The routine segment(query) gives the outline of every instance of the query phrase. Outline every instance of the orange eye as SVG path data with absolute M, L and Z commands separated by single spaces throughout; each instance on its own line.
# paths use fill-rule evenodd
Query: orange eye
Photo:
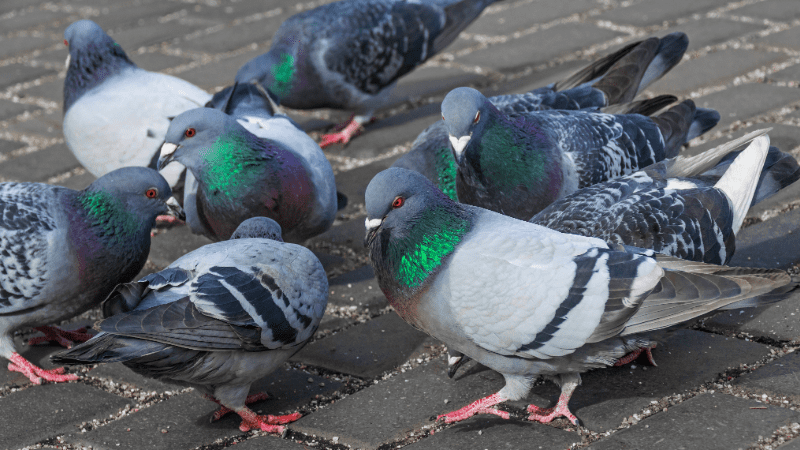
M 404 201 L 403 197 L 398 197 L 400 196 L 396 197 L 392 203 L 392 207 L 395 209 L 402 207 L 404 203 Z
M 193 128 L 189 128 L 185 130 L 185 137 L 190 138 L 196 135 L 196 130 Z
M 65 38 L 64 41 L 63 40 L 65 46 L 68 46 L 68 42 Z
M 147 198 L 155 198 L 158 196 L 158 192 L 157 189 L 153 188 L 149 189 L 148 189 L 145 194 Z
M 479 122 L 480 118 L 480 112 L 479 110 L 476 114 L 475 118 L 473 123 L 476 124 Z
M 442 116 L 442 120 L 445 121 L 446 120 L 443 114 Z

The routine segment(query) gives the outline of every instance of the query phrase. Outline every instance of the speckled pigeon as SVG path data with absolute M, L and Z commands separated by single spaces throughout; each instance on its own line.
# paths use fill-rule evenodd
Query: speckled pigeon
M 332 167 L 317 143 L 298 127 L 296 123 L 282 112 L 268 92 L 258 85 L 249 83 L 237 83 L 217 93 L 206 106 L 223 112 L 233 118 L 248 131 L 257 137 L 274 141 L 291 150 L 302 158 L 316 190 L 316 201 L 317 215 L 326 220 L 333 220 L 337 206 L 337 195 Z M 214 231 L 207 227 L 206 219 L 201 216 L 202 206 L 198 204 L 197 192 L 199 183 L 190 170 L 186 176 L 183 204 L 186 212 L 187 223 L 194 233 L 211 237 L 215 235 Z
M 214 421 L 232 410 L 242 418 L 240 430 L 258 429 L 282 434 L 285 424 L 300 418 L 300 413 L 278 416 L 259 416 L 245 405 L 268 397 L 264 394 L 247 395 L 252 383 L 274 371 L 306 344 L 316 330 L 327 305 L 328 283 L 322 265 L 312 252 L 301 246 L 263 238 L 274 232 L 276 225 L 254 217 L 243 223 L 234 234 L 237 239 L 207 245 L 183 256 L 161 271 L 147 276 L 136 282 L 119 285 L 102 305 L 106 319 L 99 324 L 100 334 L 83 344 L 53 357 L 54 361 L 66 364 L 86 364 L 100 362 L 120 362 L 142 375 L 181 385 L 194 387 L 222 407 L 212 416 Z
M 505 114 L 557 109 L 562 110 L 593 109 L 602 108 L 605 113 L 651 115 L 676 100 L 673 96 L 665 95 L 640 101 L 633 102 L 634 98 L 649 85 L 674 67 L 681 59 L 688 45 L 688 38 L 684 33 L 676 32 L 659 39 L 654 37 L 632 43 L 621 49 L 596 61 L 564 80 L 521 94 L 513 94 L 490 97 L 489 101 Z M 457 199 L 455 186 L 456 168 L 445 123 L 438 120 L 421 133 L 412 144 L 410 151 L 395 162 L 393 167 L 402 167 L 422 173 L 453 199 Z
M 615 115 L 583 110 L 573 111 L 557 110 L 512 114 L 503 114 L 477 90 L 470 88 L 458 88 L 447 94 L 442 104 L 442 113 L 457 164 L 456 188 L 459 201 L 526 220 L 553 202 L 583 187 L 626 174 L 669 157 L 676 156 L 684 143 L 716 125 L 720 115 L 715 111 L 697 107 L 688 99 L 653 118 L 635 114 Z
M 99 304 L 118 283 L 130 281 L 144 266 L 150 247 L 150 231 L 158 214 L 180 214 L 180 209 L 163 177 L 150 168 L 130 167 L 115 170 L 98 179 L 82 191 L 36 183 L 0 183 L 0 254 L 0 356 L 10 360 L 9 370 L 20 372 L 37 385 L 43 380 L 57 382 L 77 379 L 76 375 L 65 375 L 63 368 L 44 370 L 32 364 L 16 352 L 12 337 L 14 332 L 24 327 L 34 327 L 45 334 L 46 339 L 68 346 L 75 340 L 86 340 L 89 336 L 46 325 L 69 319 Z
M 136 66 L 128 57 L 120 46 L 95 23 L 89 20 L 80 20 L 67 27 L 64 33 L 65 43 L 70 47 L 64 86 L 64 112 L 63 131 L 67 146 L 89 172 L 98 177 L 118 168 L 133 165 L 155 167 L 159 149 L 172 118 L 189 109 L 201 107 L 211 99 L 211 95 L 190 83 L 170 75 L 147 71 Z M 179 184 L 183 169 L 178 163 L 163 169 L 162 173 L 173 188 Z
M 631 247 L 610 248 L 603 240 L 562 233 L 470 205 L 453 202 L 420 173 L 392 167 L 375 176 L 366 189 L 366 240 L 379 285 L 396 312 L 408 323 L 505 376 L 506 384 L 501 391 L 451 413 L 439 417 L 448 422 L 460 421 L 478 413 L 495 414 L 508 419 L 509 413 L 492 408 L 503 401 L 524 399 L 539 374 L 560 383 L 563 391 L 556 407 L 548 411 L 529 405 L 530 420 L 548 422 L 562 414 L 574 423 L 579 422 L 566 406 L 584 371 L 613 365 L 626 354 L 640 352 L 656 344 L 650 334 L 747 299 L 782 297 L 797 285 L 785 271 L 718 266 L 682 260 Z
M 212 108 L 198 108 L 184 113 L 173 119 L 161 150 L 159 168 L 174 160 L 187 167 L 197 181 L 196 200 L 185 204 L 196 208 L 196 213 L 186 214 L 192 230 L 202 230 L 210 239 L 227 240 L 239 224 L 249 217 L 265 216 L 273 219 L 280 224 L 286 242 L 299 242 L 327 230 L 333 222 L 337 207 L 336 191 L 331 166 L 317 145 L 306 138 L 293 139 L 290 133 L 293 126 L 286 119 L 285 124 L 263 130 L 272 138 L 264 138 L 254 135 L 232 116 Z M 247 128 L 260 127 L 259 122 Z M 201 223 L 193 223 L 193 217 Z
M 329 107 L 356 111 L 357 115 L 338 133 L 323 136 L 321 147 L 336 143 L 346 143 L 361 130 L 363 124 L 371 120 L 373 112 L 385 103 L 398 78 L 406 74 L 451 43 L 493 0 L 431 0 L 424 2 L 409 0 L 340 0 L 294 15 L 284 22 L 273 37 L 269 52 L 250 60 L 237 73 L 236 80 L 243 83 L 256 80 L 279 97 L 281 104 L 291 108 L 306 109 Z

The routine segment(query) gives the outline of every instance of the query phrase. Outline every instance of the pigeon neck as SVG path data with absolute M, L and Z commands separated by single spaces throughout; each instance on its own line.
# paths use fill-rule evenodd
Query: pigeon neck
M 438 185 L 439 189 L 453 201 L 458 201 L 456 190 L 456 179 L 457 169 L 456 164 L 449 146 L 445 146 L 440 148 L 434 152 L 435 163 Z
M 110 77 L 119 73 L 128 68 L 136 68 L 135 64 L 130 60 L 119 45 L 110 38 L 106 41 L 88 44 L 84 47 L 70 53 L 71 59 L 66 75 L 64 93 L 64 112 L 85 93 L 97 86 Z
M 202 170 L 195 174 L 199 181 L 203 183 L 209 193 L 213 193 L 215 198 L 233 201 L 254 187 L 254 183 L 260 178 L 263 172 L 263 167 L 266 161 L 275 157 L 275 150 L 254 136 L 239 130 L 228 130 L 219 136 L 208 151 L 200 152 Z
M 283 98 L 289 96 L 297 72 L 294 54 L 288 52 L 280 52 L 277 63 L 271 67 L 272 78 L 272 82 L 268 89 L 275 93 L 279 98 Z

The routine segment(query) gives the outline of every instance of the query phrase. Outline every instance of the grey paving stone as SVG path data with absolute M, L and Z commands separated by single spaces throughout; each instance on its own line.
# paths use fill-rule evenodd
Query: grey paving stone
M 800 27 L 795 27 L 781 32 L 772 34 L 761 38 L 754 39 L 751 41 L 755 44 L 764 44 L 773 46 L 789 48 L 795 50 L 800 50 Z
M 6 33 L 32 29 L 40 29 L 46 26 L 51 22 L 63 17 L 63 13 L 59 12 L 44 10 L 34 10 L 32 11 L 26 11 L 23 13 L 15 15 L 0 21 L 0 28 Z
M 160 268 L 164 268 L 180 257 L 187 253 L 212 242 L 211 240 L 204 236 L 193 234 L 188 226 L 177 226 L 158 234 L 152 238 L 149 259 L 154 265 Z
M 533 33 L 505 43 L 491 46 L 471 53 L 455 60 L 465 64 L 473 64 L 504 72 L 511 72 L 539 64 L 545 63 L 552 59 L 565 55 L 597 43 L 608 41 L 622 34 L 617 32 L 582 23 L 569 23 Z
M 52 45 L 54 42 L 50 39 L 40 37 L 24 36 L 0 39 L 0 59 L 4 59 L 14 55 L 22 55 L 31 52 L 31 51 Z
M 763 406 L 763 404 L 723 394 L 703 394 L 668 409 L 668 411 L 649 417 L 630 429 L 623 430 L 588 447 L 593 450 L 646 448 L 657 449 L 695 448 L 728 450 L 738 448 L 745 448 L 756 442 L 760 435 L 768 436 L 779 427 L 796 421 L 800 414 L 785 408 L 769 406 L 765 409 L 750 409 L 755 406 Z
M 514 5 L 507 9 L 493 14 L 485 14 L 465 31 L 469 33 L 489 35 L 500 35 L 507 36 L 516 31 L 524 30 L 538 23 L 545 23 L 577 13 L 582 13 L 598 7 L 598 3 L 588 0 L 566 1 L 552 0 L 539 1 Z
M 658 0 L 646 0 L 624 8 L 616 8 L 594 17 L 600 20 L 607 20 L 617 24 L 629 24 L 642 27 L 672 21 L 684 17 L 690 17 L 694 14 L 705 12 L 724 5 L 718 0 L 677 0 L 670 2 L 665 2 Z
M 27 111 L 32 112 L 42 109 L 40 107 L 33 105 L 11 102 L 13 101 L 4 100 L 0 99 L 0 120 L 6 120 L 11 119 Z
M 180 47 L 187 50 L 210 53 L 220 53 L 239 49 L 253 43 L 262 44 L 269 41 L 285 18 L 279 16 L 275 16 L 262 20 L 236 25 L 230 25 L 217 32 L 182 42 Z M 233 73 L 235 76 L 236 66 Z
M 580 442 L 580 435 L 548 426 L 543 426 L 514 418 L 507 420 L 492 416 L 476 416 L 444 430 L 411 445 L 405 448 L 412 450 L 438 449 L 445 450 L 480 449 L 562 449 L 569 448 L 572 443 Z
M 758 223 L 740 230 L 736 237 L 736 252 L 730 263 L 731 266 L 778 268 L 786 268 L 795 262 L 800 260 L 800 253 L 794 251 L 800 243 L 800 232 L 794 232 L 796 225 L 800 219 L 800 210 L 796 209 L 780 215 L 764 222 Z
M 766 77 L 768 80 L 775 81 L 796 82 L 800 81 L 800 64 L 798 64 L 787 68 L 777 72 L 771 74 Z
M 22 10 L 30 6 L 32 2 L 28 0 L 4 0 L 0 5 L 0 13 L 4 14 L 13 11 L 18 10 Z
M 212 443 L 216 440 L 245 434 L 237 430 L 241 419 L 233 413 L 216 422 L 209 423 L 211 415 L 217 408 L 216 404 L 203 398 L 196 392 L 188 392 L 173 397 L 86 433 L 71 433 L 65 436 L 65 442 L 92 446 L 96 448 L 140 449 L 144 448 L 158 449 L 194 448 L 200 445 Z M 253 392 L 264 390 L 270 391 L 273 398 L 250 405 L 253 410 L 261 414 L 278 414 L 294 412 L 299 406 L 307 404 L 318 395 L 323 395 L 340 388 L 341 383 L 300 371 L 280 369 L 254 384 Z
M 81 190 L 85 188 L 90 184 L 97 178 L 90 173 L 85 171 L 85 173 L 78 175 L 71 176 L 54 184 L 66 187 L 72 189 L 77 190 Z
M 411 327 L 394 313 L 388 313 L 333 335 L 309 344 L 290 359 L 314 366 L 322 367 L 333 371 L 365 378 L 374 377 L 399 366 L 423 351 L 425 346 L 437 342 L 425 334 Z
M 388 305 L 385 297 L 383 293 L 380 289 L 371 266 L 367 265 L 329 280 L 330 293 L 329 300 L 329 304 L 340 306 L 359 306 L 363 308 L 373 309 L 382 308 Z
M 696 106 L 716 109 L 722 118 L 714 130 L 725 130 L 729 125 L 738 120 L 745 120 L 800 100 L 800 90 L 786 87 L 773 86 L 761 83 L 751 83 L 734 87 L 702 97 L 694 99 Z
M 796 438 L 784 444 L 777 447 L 777 450 L 800 450 L 800 439 Z
M 795 0 L 769 0 L 757 4 L 749 5 L 739 9 L 731 10 L 728 14 L 755 17 L 766 18 L 781 22 L 787 22 L 800 17 L 800 8 L 798 8 Z
M 0 139 L 0 154 L 5 154 L 24 147 L 27 145 L 20 142 L 11 141 Z
M 364 196 L 367 185 L 376 174 L 388 168 L 399 156 L 382 159 L 374 162 L 345 172 L 341 172 L 336 175 L 336 180 L 337 190 L 347 196 L 348 200 L 348 204 L 363 204 L 365 200 Z
M 657 36 L 663 36 L 672 32 L 681 31 L 687 34 L 689 38 L 689 45 L 686 52 L 692 52 L 703 48 L 707 46 L 714 45 L 736 38 L 755 31 L 766 29 L 766 25 L 762 24 L 727 20 L 720 18 L 702 18 L 672 26 L 665 30 L 654 33 Z
M 341 224 L 335 226 L 323 233 L 308 240 L 309 245 L 316 243 L 331 243 L 335 245 L 344 245 L 351 248 L 358 253 L 363 253 L 365 250 L 363 242 L 365 235 L 365 230 L 364 223 L 365 215 L 361 215 Z
M 457 87 L 464 86 L 474 86 L 488 83 L 488 78 L 482 75 L 464 71 L 457 68 L 452 68 L 429 66 L 423 66 L 413 71 L 400 79 L 396 88 L 392 90 L 387 102 L 388 106 L 395 105 L 413 98 L 421 98 L 439 93 L 445 93 Z
M 29 97 L 37 97 L 57 102 L 59 105 L 59 110 L 63 103 L 63 94 L 64 80 L 60 78 L 52 81 L 44 82 L 37 86 L 33 86 L 25 90 L 20 92 L 19 96 L 22 98 Z
M 301 419 L 292 425 L 292 429 L 308 434 L 316 435 L 330 440 L 335 436 L 339 437 L 339 443 L 362 449 L 375 449 L 383 443 L 405 437 L 408 432 L 430 423 L 430 417 L 452 411 L 499 390 L 504 384 L 502 377 L 495 372 L 488 370 L 473 372 L 459 376 L 454 381 L 445 376 L 446 362 L 442 359 L 436 359 L 417 368 L 399 374 L 386 381 L 382 381 Z M 531 424 L 532 428 L 545 425 Z
M 31 80 L 55 73 L 55 70 L 42 67 L 32 67 L 21 64 L 10 64 L 0 68 L 0 89 L 3 89 L 21 82 Z
M 130 3 L 123 6 L 116 6 L 112 8 L 104 8 L 100 10 L 105 13 L 91 19 L 101 26 L 110 35 L 115 38 L 114 32 L 120 28 L 144 25 L 148 20 L 153 21 L 158 18 L 177 12 L 183 9 L 188 9 L 188 5 L 182 3 L 162 2 L 151 0 L 147 0 Z
M 88 371 L 85 375 L 101 378 L 106 378 L 116 382 L 123 382 L 134 386 L 144 391 L 162 393 L 166 391 L 173 391 L 177 388 L 173 385 L 140 375 L 136 373 L 121 363 L 110 363 L 108 364 L 99 364 L 94 368 Z
M 800 341 L 800 324 L 797 319 L 800 315 L 800 295 L 794 293 L 791 297 L 776 304 L 757 308 L 738 309 L 723 312 L 704 321 L 704 327 L 710 330 L 726 333 L 737 333 L 742 332 L 755 337 L 765 337 L 780 341 Z
M 164 42 L 170 42 L 179 38 L 196 30 L 197 27 L 178 23 L 175 20 L 170 22 L 149 24 L 128 29 L 114 34 L 114 40 L 120 44 L 128 53 L 134 53 L 139 47 L 148 46 Z
M 239 67 L 254 57 L 259 55 L 264 52 L 260 50 L 253 50 L 240 55 L 220 60 L 176 75 L 181 78 L 193 83 L 204 89 L 209 89 L 220 86 L 226 86 L 232 84 Z
M 5 448 L 18 448 L 36 443 L 59 434 L 75 430 L 75 426 L 82 422 L 102 418 L 117 412 L 131 402 L 127 399 L 110 394 L 90 386 L 79 383 L 60 383 L 37 386 L 0 398 L 0 420 L 4 425 L 0 429 L 0 440 Z M 41 426 L 43 421 L 47 421 L 47 426 Z
M 684 150 L 683 154 L 690 155 L 696 155 L 717 146 L 756 130 L 767 128 L 773 128 L 769 133 L 771 147 L 775 146 L 781 150 L 787 152 L 792 152 L 800 146 L 800 127 L 788 125 L 769 123 L 759 123 L 747 127 L 741 128 L 731 131 L 716 139 L 704 143 L 697 146 L 690 147 Z
M 705 55 L 700 58 L 683 62 L 674 68 L 661 79 L 649 87 L 648 91 L 663 94 L 685 94 L 703 87 L 722 85 L 727 83 L 735 78 L 764 66 L 783 61 L 788 59 L 785 54 L 750 50 L 727 49 Z
M 262 450 L 266 449 L 275 450 L 304 450 L 309 448 L 308 446 L 288 439 L 283 439 L 276 436 L 256 436 L 252 438 L 236 444 L 236 450 Z
M 10 180 L 25 181 L 44 181 L 52 176 L 63 173 L 80 166 L 78 161 L 64 144 L 58 144 L 35 152 L 22 155 L 6 161 L 0 164 L 0 177 Z
M 162 71 L 166 69 L 179 66 L 190 62 L 191 60 L 187 58 L 178 57 L 170 55 L 166 55 L 159 53 L 144 53 L 146 54 L 136 55 L 133 58 L 134 62 L 141 68 L 152 71 Z
M 800 363 L 800 356 L 796 353 L 792 353 L 776 360 L 750 373 L 746 373 L 734 380 L 734 384 L 759 392 L 789 397 L 792 402 L 796 402 L 800 397 Z
M 60 108 L 59 109 L 39 114 L 26 120 L 13 123 L 8 126 L 7 130 L 19 133 L 26 136 L 40 136 L 48 138 L 62 138 L 63 134 L 62 130 L 63 114 Z

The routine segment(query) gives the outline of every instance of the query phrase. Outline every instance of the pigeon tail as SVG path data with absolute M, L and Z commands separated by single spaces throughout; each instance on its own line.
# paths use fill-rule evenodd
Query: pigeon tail
M 715 126 L 721 118 L 715 110 L 703 108 L 697 108 L 692 100 L 685 100 L 659 115 L 652 118 L 660 130 L 665 144 L 666 157 L 670 158 L 677 156 L 681 146 L 689 140 L 707 131 Z
M 734 233 L 738 232 L 742 224 L 748 209 L 749 209 L 760 177 L 754 175 L 760 173 L 766 159 L 769 149 L 769 136 L 760 136 L 753 140 L 747 148 L 736 158 L 722 177 L 714 186 L 723 191 L 729 198 L 733 206 L 734 217 L 732 227 Z
M 646 116 L 649 116 L 659 111 L 669 105 L 677 101 L 677 97 L 670 95 L 661 95 L 653 98 L 616 105 L 612 105 L 602 108 L 602 112 L 610 114 L 638 114 Z
M 675 32 L 664 36 L 661 40 L 655 56 L 648 66 L 641 79 L 637 92 L 641 92 L 654 82 L 659 79 L 679 63 L 687 49 L 689 43 L 688 36 L 682 32 Z

